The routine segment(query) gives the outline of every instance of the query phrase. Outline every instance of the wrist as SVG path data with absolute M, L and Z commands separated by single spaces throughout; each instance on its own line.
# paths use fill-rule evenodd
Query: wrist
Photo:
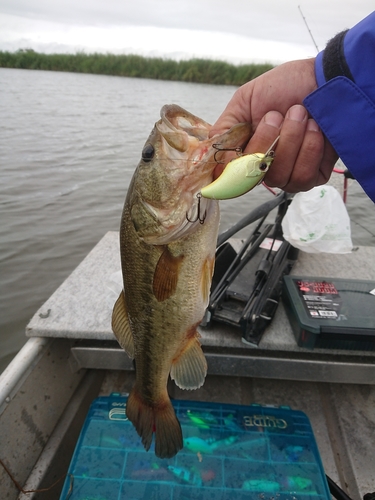
M 307 91 L 305 97 L 314 91 L 318 88 L 318 84 L 316 70 L 316 58 L 314 57 L 303 60 L 304 68 L 302 73 L 306 82 L 305 87 Z

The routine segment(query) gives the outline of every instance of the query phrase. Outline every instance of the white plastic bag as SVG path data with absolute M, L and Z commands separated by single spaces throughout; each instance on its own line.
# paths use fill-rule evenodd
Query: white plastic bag
M 282 222 L 282 226 L 284 234 L 284 238 L 293 246 L 309 253 L 317 253 L 321 252 L 334 253 L 350 253 L 352 249 L 350 222 L 349 216 L 343 200 L 337 190 L 333 187 L 328 185 L 314 187 L 309 191 L 296 194 L 293 199 Z

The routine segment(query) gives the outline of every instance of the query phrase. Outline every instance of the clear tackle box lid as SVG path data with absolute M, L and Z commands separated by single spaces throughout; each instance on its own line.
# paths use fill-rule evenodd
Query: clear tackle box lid
M 146 452 L 133 426 L 127 419 L 125 412 L 127 397 L 116 393 L 108 397 L 98 397 L 91 405 L 75 449 L 61 495 L 60 500 L 96 500 L 145 499 L 172 500 L 176 499 L 255 500 L 330 500 L 330 494 L 317 446 L 309 420 L 305 413 L 285 407 L 247 406 L 174 400 L 172 402 L 183 431 L 184 448 L 172 459 L 160 459 L 156 457 L 152 448 Z

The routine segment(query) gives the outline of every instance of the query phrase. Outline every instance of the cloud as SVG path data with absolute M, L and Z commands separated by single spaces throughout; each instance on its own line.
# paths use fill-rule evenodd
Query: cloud
M 163 28 L 188 29 L 237 34 L 250 37 L 297 43 L 308 43 L 309 37 L 298 9 L 299 2 L 307 18 L 322 36 L 329 38 L 339 30 L 350 27 L 373 10 L 373 1 L 339 0 L 270 0 L 230 0 L 145 0 L 127 1 L 121 0 L 2 0 L 1 13 L 53 22 L 57 21 L 66 24 L 100 26 L 110 25 L 135 26 L 151 26 Z
M 165 28 L 149 26 L 127 26 L 123 27 L 113 26 L 109 29 L 101 27 L 71 25 L 38 20 L 31 22 L 12 16 L 7 16 L 7 20 L 3 22 L 0 32 L 0 47 L 4 50 L 16 50 L 20 48 L 28 48 L 49 53 L 58 52 L 75 52 L 79 51 L 94 52 L 131 53 L 154 57 L 168 57 L 174 59 L 183 59 L 195 57 L 220 59 L 236 64 L 252 62 L 268 62 L 277 64 L 286 60 L 302 58 L 314 55 L 313 47 L 269 40 L 261 40 L 236 34 L 185 29 Z M 14 30 L 14 26 L 22 27 L 19 31 Z M 206 44 L 209 38 L 211 44 Z M 21 38 L 18 33 L 23 33 Z
M 59 47 L 59 51 L 73 51 L 77 50 L 150 54 L 181 58 L 194 56 L 219 58 L 235 62 L 264 61 L 277 62 L 315 55 L 316 51 L 295 0 L 230 0 L 139 0 L 133 1 L 115 0 L 3 0 L 0 9 L 0 48 L 10 50 L 29 46 L 34 49 L 50 52 Z M 345 0 L 301 0 L 301 7 L 320 50 L 324 47 L 328 39 L 338 32 L 351 26 L 373 10 L 372 0 Z

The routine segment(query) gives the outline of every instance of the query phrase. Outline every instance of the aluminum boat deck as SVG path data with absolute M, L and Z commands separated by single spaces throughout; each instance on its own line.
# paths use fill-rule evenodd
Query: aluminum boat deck
M 116 342 L 110 326 L 112 307 L 119 291 L 120 258 L 117 232 L 109 232 L 104 237 L 67 279 L 36 313 L 29 323 L 26 333 L 30 340 L 0 377 L 0 426 L 1 458 L 25 491 L 49 487 L 66 471 L 81 426 L 90 403 L 97 395 L 107 395 L 113 392 L 128 392 L 134 381 L 133 364 Z M 326 473 L 354 500 L 361 500 L 364 495 L 375 491 L 375 352 L 314 349 L 309 350 L 298 347 L 282 304 L 280 304 L 273 321 L 263 337 L 258 348 L 253 348 L 242 343 L 240 330 L 222 325 L 201 330 L 203 348 L 208 361 L 208 375 L 204 386 L 196 391 L 182 391 L 170 382 L 169 391 L 173 398 L 241 404 L 286 405 L 305 412 L 311 421 Z M 315 255 L 301 252 L 291 274 L 342 278 L 375 279 L 375 247 L 360 247 L 350 254 L 340 255 L 319 254 Z M 59 498 L 62 482 L 46 493 L 19 494 L 4 470 L 0 469 L 0 483 L 6 499 L 46 499 Z

